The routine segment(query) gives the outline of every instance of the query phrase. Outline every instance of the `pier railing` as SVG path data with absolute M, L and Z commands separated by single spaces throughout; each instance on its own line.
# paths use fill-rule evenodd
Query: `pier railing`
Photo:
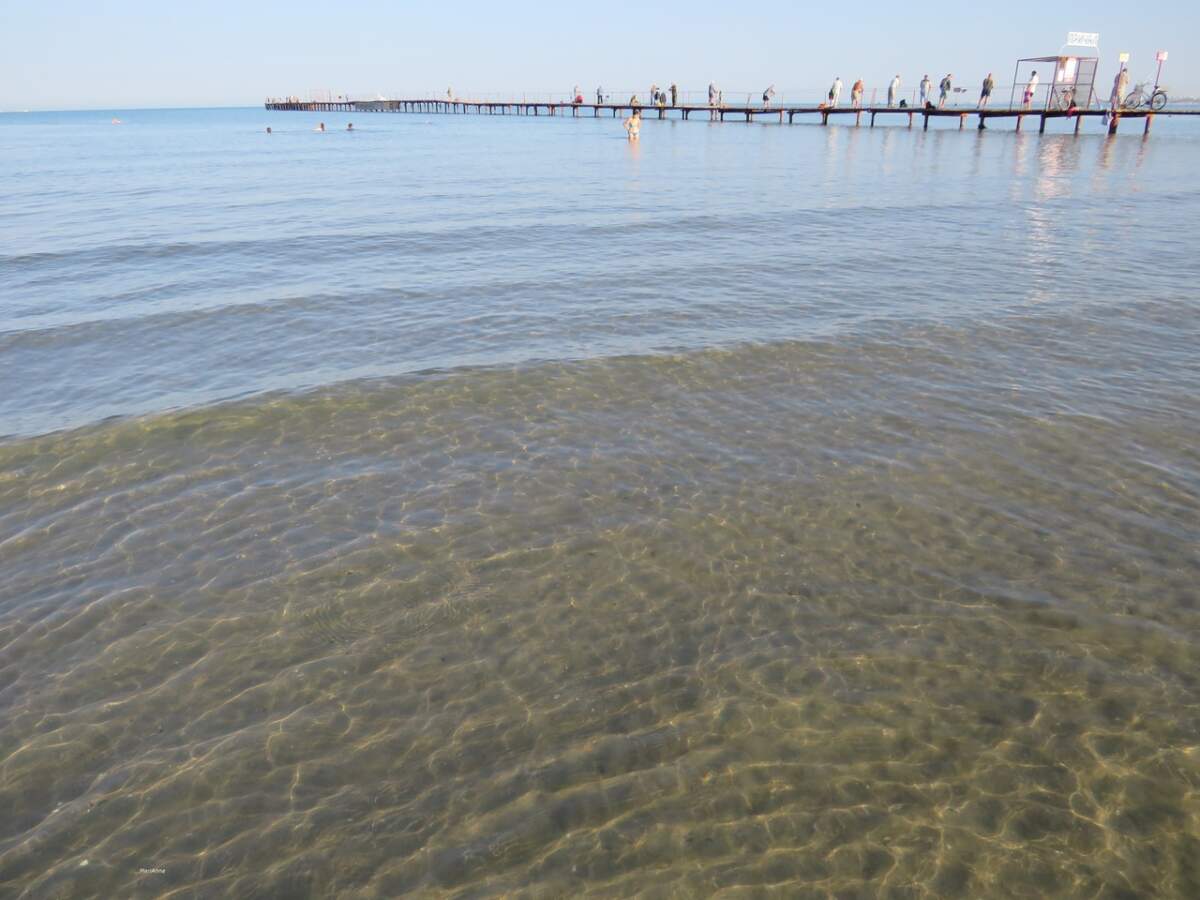
M 572 92 L 550 90 L 515 92 L 455 90 L 449 94 L 443 90 L 389 91 L 389 96 L 365 93 L 312 92 L 306 97 L 293 96 L 267 99 L 268 104 L 297 103 L 360 103 L 404 97 L 418 97 L 467 103 L 507 103 L 571 104 L 575 96 Z M 797 87 L 777 90 L 767 108 L 816 106 L 827 101 L 830 84 L 823 87 Z M 603 105 L 628 105 L 634 96 L 643 108 L 652 106 L 649 85 L 639 88 L 603 89 Z M 957 109 L 976 108 L 982 85 L 966 85 L 959 82 L 948 98 L 946 107 Z M 762 106 L 763 90 L 721 89 L 722 103 L 729 107 Z M 707 90 L 678 90 L 675 107 L 706 106 L 708 102 Z M 862 101 L 864 106 L 884 106 L 887 102 L 887 84 L 881 87 L 866 86 Z M 919 86 L 904 86 L 895 99 L 897 103 L 902 99 L 913 109 L 920 105 Z M 1038 87 L 1030 109 L 1039 111 L 1046 106 L 1053 85 L 1043 83 Z M 992 94 L 993 103 L 1013 92 L 1014 87 L 1023 90 L 1024 85 L 996 82 Z M 844 81 L 838 106 L 850 106 L 852 81 Z M 580 88 L 585 104 L 595 105 L 597 100 L 595 88 Z M 1096 95 L 1086 108 L 1099 109 L 1107 107 L 1109 98 Z M 928 97 L 936 105 L 941 94 L 935 81 Z M 667 106 L 671 106 L 668 86 L 659 88 L 667 92 Z

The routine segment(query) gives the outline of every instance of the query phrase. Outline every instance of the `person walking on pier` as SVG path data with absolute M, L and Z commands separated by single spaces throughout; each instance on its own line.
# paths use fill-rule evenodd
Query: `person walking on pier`
M 941 81 L 939 85 L 939 97 L 938 108 L 941 109 L 945 107 L 949 94 L 952 89 L 952 75 L 948 73 Z
M 1026 86 L 1023 96 L 1023 105 L 1025 109 L 1030 109 L 1039 83 L 1039 78 L 1037 72 L 1033 71 L 1029 81 Z
M 596 90 L 596 105 L 602 105 L 604 101 L 603 96 L 603 90 L 601 86 L 598 86 Z
M 674 83 L 670 84 L 671 105 L 673 108 L 677 106 L 678 89 L 676 84 Z
M 901 79 L 898 73 L 890 83 L 888 89 L 888 107 L 890 108 L 895 106 L 901 83 Z
M 769 106 L 772 98 L 775 96 L 775 89 L 773 83 L 763 92 L 762 99 L 762 103 L 764 108 Z
M 836 77 L 829 91 L 828 96 L 829 104 L 832 109 L 838 107 L 843 84 L 840 77 Z
M 924 108 L 930 97 L 932 90 L 932 83 L 928 75 L 925 74 L 919 84 L 919 105 Z
M 992 73 L 989 72 L 986 78 L 983 80 L 980 97 L 977 108 L 982 109 L 986 108 L 990 99 L 991 94 L 994 88 L 994 81 Z
M 851 95 L 852 107 L 856 109 L 861 109 L 864 86 L 863 80 L 859 78 L 852 87 Z

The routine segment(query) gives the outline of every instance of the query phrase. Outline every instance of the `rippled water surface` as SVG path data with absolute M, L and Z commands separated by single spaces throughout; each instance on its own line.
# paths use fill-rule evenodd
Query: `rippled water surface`
M 325 116 L 199 111 L 0 117 L 0 236 L 0 895 L 17 897 L 482 896 L 1195 897 L 1200 895 L 1200 191 L 1200 126 L 1160 120 L 1152 137 L 1117 136 L 647 121 L 640 146 L 629 146 L 612 120 L 435 116 Z

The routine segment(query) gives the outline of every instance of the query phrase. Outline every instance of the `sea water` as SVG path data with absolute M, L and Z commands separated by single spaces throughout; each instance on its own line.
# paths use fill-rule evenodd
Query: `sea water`
M 0 892 L 6 896 L 728 896 L 1196 896 L 1200 890 L 1200 213 L 1200 125 L 1159 119 L 1154 135 L 1013 131 L 647 121 L 634 145 L 612 118 L 313 114 L 215 110 L 0 115 L 0 811 Z

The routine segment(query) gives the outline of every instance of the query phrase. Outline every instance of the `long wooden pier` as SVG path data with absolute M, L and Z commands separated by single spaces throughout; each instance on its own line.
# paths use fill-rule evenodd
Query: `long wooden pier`
M 803 106 L 710 106 L 706 105 L 648 106 L 626 103 L 574 103 L 558 101 L 439 99 L 302 101 L 296 100 L 267 101 L 265 109 L 277 111 L 371 113 L 377 112 L 410 113 L 552 116 L 600 116 L 605 112 L 617 117 L 639 108 L 644 118 L 666 119 L 672 117 L 687 120 L 695 115 L 705 116 L 712 121 L 724 121 L 729 117 L 747 122 L 767 118 L 792 124 L 798 116 L 817 116 L 824 126 L 833 118 L 853 117 L 856 125 L 861 125 L 865 116 L 874 127 L 877 117 L 906 117 L 908 127 L 912 128 L 919 117 L 926 131 L 932 118 L 957 119 L 961 130 L 973 116 L 978 129 L 985 129 L 988 119 L 1015 119 L 1016 130 L 1020 132 L 1025 118 L 1037 119 L 1039 133 L 1044 133 L 1048 120 L 1073 119 L 1075 132 L 1079 133 L 1084 117 L 1108 119 L 1108 133 L 1116 134 L 1120 121 L 1126 119 L 1144 119 L 1144 133 L 1149 133 L 1155 116 L 1200 116 L 1200 110 L 1121 110 L 1111 114 L 1108 109 L 1081 109 L 1073 110 L 1010 108 L 930 108 L 883 106 L 855 107 Z

